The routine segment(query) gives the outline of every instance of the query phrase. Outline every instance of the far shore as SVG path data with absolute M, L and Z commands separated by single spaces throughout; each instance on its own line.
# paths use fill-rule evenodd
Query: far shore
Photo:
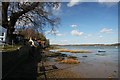
M 120 43 L 116 43 L 112 44 L 69 44 L 65 45 L 55 44 L 51 44 L 51 46 L 120 46 Z

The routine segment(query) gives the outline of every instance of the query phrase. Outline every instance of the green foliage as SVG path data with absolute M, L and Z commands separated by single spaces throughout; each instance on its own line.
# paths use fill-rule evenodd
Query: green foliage
M 7 52 L 16 50 L 22 46 L 20 45 L 3 45 L 5 46 L 0 46 L 0 50 L 4 51 L 2 52 Z

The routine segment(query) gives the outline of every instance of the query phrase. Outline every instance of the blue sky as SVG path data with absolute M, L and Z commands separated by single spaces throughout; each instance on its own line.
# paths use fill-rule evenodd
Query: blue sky
M 61 24 L 59 26 L 55 31 L 56 35 L 52 35 L 53 32 L 50 33 L 49 30 L 46 30 L 46 36 L 49 40 L 50 38 L 50 44 L 94 44 L 98 43 L 100 44 L 104 43 L 105 44 L 114 43 L 118 42 L 118 7 L 117 3 L 107 3 L 89 2 L 83 2 L 75 4 L 73 4 L 66 2 L 62 2 L 60 8 L 55 11 L 55 15 L 60 16 L 61 20 Z

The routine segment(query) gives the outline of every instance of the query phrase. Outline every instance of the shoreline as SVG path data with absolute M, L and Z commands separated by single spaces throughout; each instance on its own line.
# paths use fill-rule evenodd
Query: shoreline
M 71 78 L 73 74 L 73 79 L 75 75 L 76 78 L 118 78 L 118 65 L 116 63 L 109 61 L 109 59 L 111 59 L 110 56 L 108 56 L 105 51 L 105 53 L 96 53 L 92 52 L 91 54 L 86 53 L 82 54 L 83 53 L 76 54 L 68 53 L 70 54 L 75 55 L 80 58 L 77 60 L 81 62 L 78 64 L 67 64 L 56 62 L 54 59 L 55 55 L 54 57 L 49 57 L 49 60 L 51 60 L 47 62 L 48 66 L 50 63 L 50 65 L 54 65 L 59 69 L 61 70 L 56 70 L 54 73 L 54 69 L 52 72 L 47 73 L 48 77 L 50 76 L 50 78 Z M 67 75 L 66 77 L 65 73 L 63 76 L 58 76 L 56 75 L 61 75 L 66 72 L 69 73 L 69 72 L 72 73 Z M 63 54 L 67 52 L 59 52 Z M 45 52 L 48 54 L 49 54 L 49 51 Z M 92 55 L 96 56 L 94 57 L 90 56 Z M 107 61 L 106 57 L 110 58 L 108 59 Z M 94 71 L 98 71 L 100 73 L 98 73 Z M 81 57 L 77 56 L 78 55 L 81 55 Z M 100 54 L 101 55 L 96 55 L 96 54 Z M 107 51 L 107 53 L 109 53 L 109 51 Z M 52 52 L 55 53 L 55 51 Z M 102 54 L 106 54 L 107 55 L 105 55 Z M 50 53 L 51 55 L 51 50 Z
M 75 66 L 79 64 L 73 64 L 59 63 L 59 62 L 54 60 L 54 58 L 57 58 L 54 56 L 50 56 L 52 57 L 47 57 L 47 61 L 44 62 L 44 66 L 46 70 L 45 73 L 46 71 L 46 75 L 48 79 L 51 78 L 81 78 L 80 74 L 77 74 L 77 73 L 70 70 L 69 71 L 70 68 Z M 45 55 L 51 54 L 55 53 L 50 51 L 45 51 Z M 37 80 L 39 80 L 43 77 L 45 76 L 41 75 L 37 77 Z M 57 67 L 57 69 L 53 69 L 52 66 L 53 65 Z M 39 63 L 38 66 L 38 68 L 42 67 L 41 66 L 41 63 Z M 57 54 L 56 52 L 55 54 Z M 41 69 L 39 69 L 37 69 L 39 70 Z M 38 73 L 40 73 L 39 71 Z
M 51 46 L 120 46 L 120 43 L 115 43 L 111 44 L 68 44 L 64 45 L 56 44 L 51 44 Z

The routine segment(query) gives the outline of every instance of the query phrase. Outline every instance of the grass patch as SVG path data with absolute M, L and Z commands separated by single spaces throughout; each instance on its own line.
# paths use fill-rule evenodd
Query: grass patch
M 74 59 L 67 59 L 60 61 L 60 63 L 71 64 L 76 64 L 80 63 L 78 60 Z
M 0 46 L 0 50 L 3 52 L 7 52 L 16 50 L 22 46 L 20 45 L 15 45 L 11 46 L 13 45 L 9 45 L 5 44 L 7 45 L 2 46 L 4 45 Z
M 59 52 L 64 52 L 77 53 L 92 53 L 90 51 L 84 50 L 73 50 L 61 49 L 56 50 Z

